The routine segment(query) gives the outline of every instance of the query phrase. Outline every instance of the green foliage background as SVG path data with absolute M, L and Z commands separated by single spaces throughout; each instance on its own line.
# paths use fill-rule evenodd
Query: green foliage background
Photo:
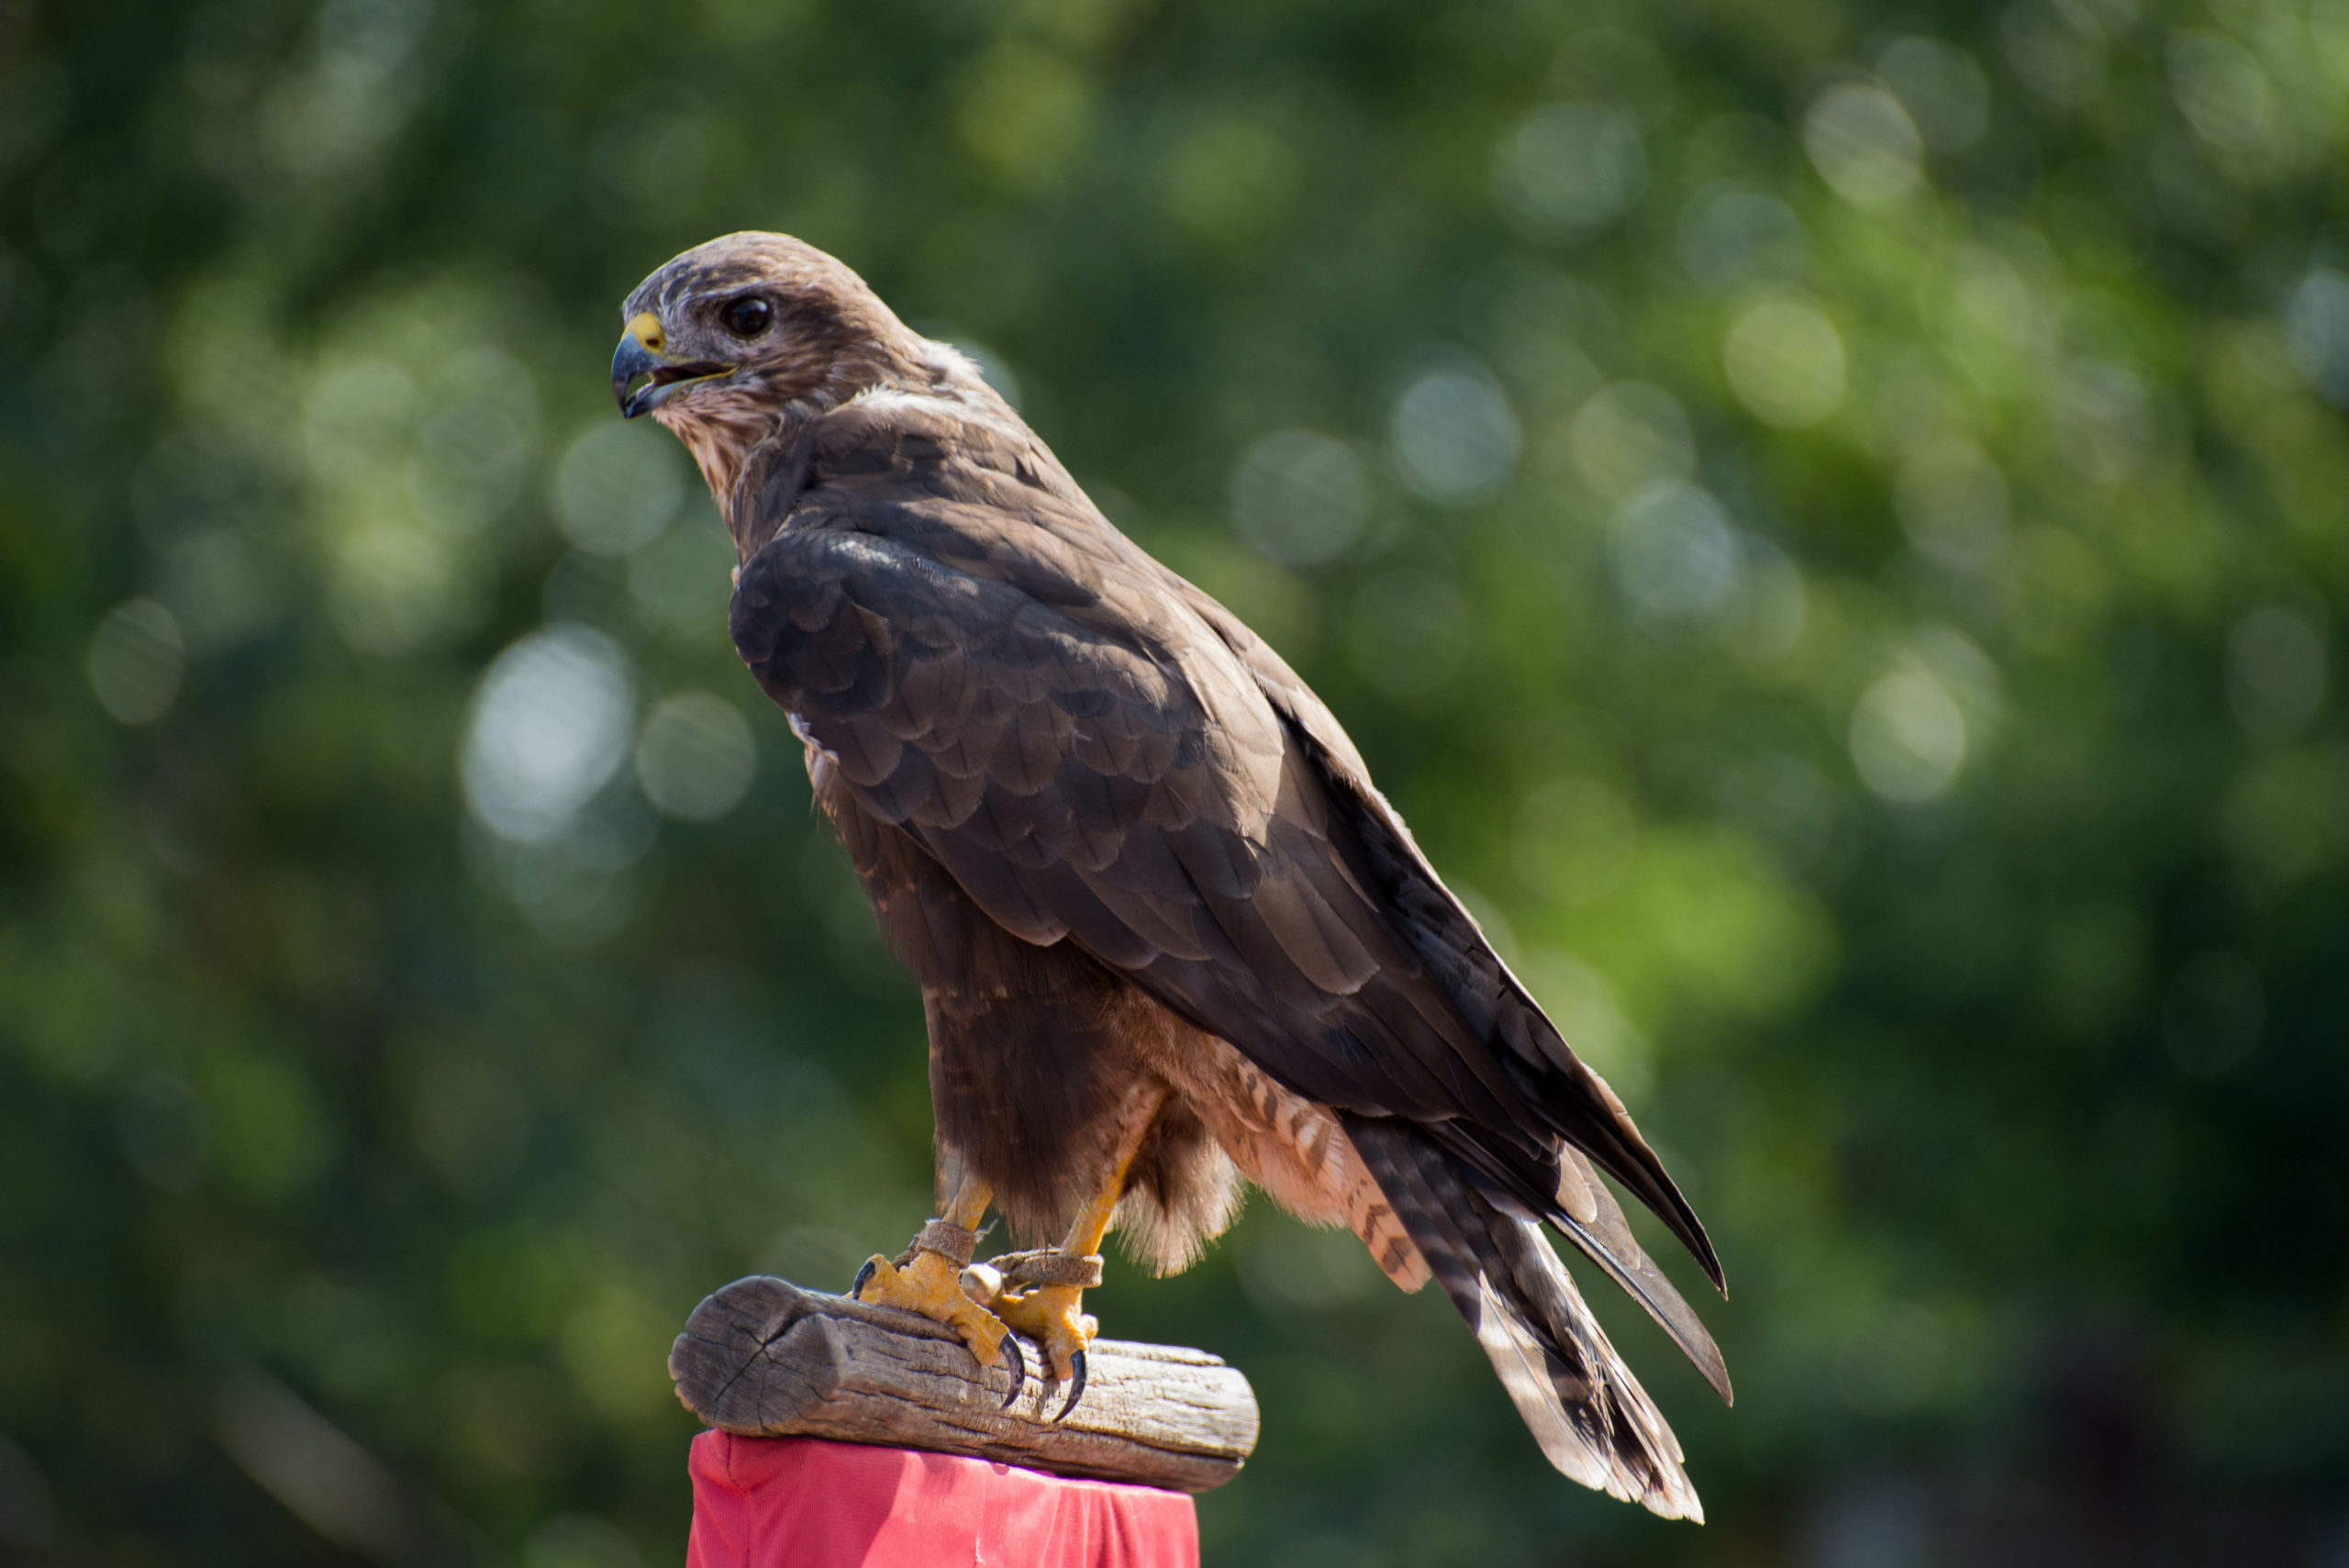
M 1247 1368 L 1266 1411 L 1261 1456 L 1200 1511 L 1210 1561 L 1237 1563 L 2349 1561 L 2349 1300 L 2344 1275 L 2349 732 L 2330 684 L 2349 568 L 2349 283 L 2342 252 L 2349 9 L 2341 0 L 2021 0 L 2001 10 L 1856 0 L 696 0 L 4 2 L 0 12 L 0 1561 L 137 1564 L 373 1559 L 614 1568 L 680 1559 L 688 1422 L 667 1395 L 665 1344 L 702 1293 L 759 1269 L 836 1285 L 927 1213 L 928 1115 L 918 1008 L 808 813 L 796 744 L 726 643 L 727 556 L 712 508 L 662 432 L 616 423 L 605 383 L 618 298 L 670 253 L 733 228 L 785 228 L 846 258 L 917 326 L 975 347 L 1120 526 L 1247 615 L 1333 703 L 1430 851 L 1664 1150 L 1719 1240 L 1735 1294 L 1709 1308 L 1741 1390 L 1726 1412 L 1622 1301 L 1598 1302 L 1684 1438 L 1713 1523 L 1666 1527 L 1552 1476 L 1443 1302 L 1395 1296 L 1359 1254 L 1257 1207 L 1207 1263 L 1163 1284 L 1117 1268 L 1095 1303 L 1113 1333 L 1210 1346 Z M 516 839 L 460 771 L 492 662 L 546 626 L 596 708 L 540 712 L 579 787 Z

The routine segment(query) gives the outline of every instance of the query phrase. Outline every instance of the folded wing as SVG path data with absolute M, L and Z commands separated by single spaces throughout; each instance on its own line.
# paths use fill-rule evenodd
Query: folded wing
M 1633 1239 L 1594 1164 L 1653 1208 L 1719 1284 L 1720 1267 L 1700 1224 L 1609 1088 L 1572 1051 L 1429 867 L 1326 707 L 1229 612 L 1152 562 L 1106 523 L 1030 437 L 906 406 L 841 411 L 766 478 L 767 538 L 740 572 L 730 623 L 741 656 L 874 815 L 910 832 L 994 920 L 1031 943 L 1073 940 L 1299 1093 L 1349 1114 L 1352 1126 L 1408 1128 L 1411 1161 L 1388 1151 L 1392 1170 L 1442 1170 L 1475 1184 L 1475 1199 L 1447 1198 L 1455 1225 L 1490 1211 L 1508 1278 L 1546 1278 L 1512 1226 L 1553 1222 L 1653 1314 L 1726 1398 L 1729 1385 L 1712 1340 Z M 1575 1314 L 1544 1307 L 1527 1320 L 1556 1328 Z

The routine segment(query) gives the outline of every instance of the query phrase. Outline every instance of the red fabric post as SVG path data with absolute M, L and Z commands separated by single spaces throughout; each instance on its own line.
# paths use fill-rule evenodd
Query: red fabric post
M 803 1438 L 746 1438 L 712 1430 L 694 1439 L 690 1464 L 695 1503 L 686 1568 L 1198 1568 L 1196 1507 L 1189 1496 L 1146 1486 L 1064 1478 L 981 1459 Z

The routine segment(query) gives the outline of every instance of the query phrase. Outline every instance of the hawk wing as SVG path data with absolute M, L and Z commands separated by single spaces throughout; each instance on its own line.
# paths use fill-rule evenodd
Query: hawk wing
M 754 455 L 733 498 L 745 551 L 729 621 L 741 657 L 874 814 L 915 836 L 992 918 L 1030 942 L 1074 941 L 1298 1092 L 1361 1120 L 1407 1123 L 1508 1212 L 1553 1222 L 1652 1312 L 1726 1398 L 1729 1385 L 1713 1341 L 1633 1240 L 1591 1162 L 1655 1211 L 1719 1285 L 1720 1265 L 1700 1224 L 1608 1085 L 1577 1059 L 1432 872 L 1332 716 L 1273 652 L 1211 599 L 1165 570 L 1108 525 L 1031 434 L 923 398 L 895 396 L 851 404 Z

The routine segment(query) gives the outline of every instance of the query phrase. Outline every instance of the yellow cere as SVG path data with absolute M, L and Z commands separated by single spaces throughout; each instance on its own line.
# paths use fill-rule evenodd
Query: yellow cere
M 628 321 L 625 330 L 649 350 L 661 353 L 664 346 L 664 337 L 659 318 L 651 311 L 639 313 Z

